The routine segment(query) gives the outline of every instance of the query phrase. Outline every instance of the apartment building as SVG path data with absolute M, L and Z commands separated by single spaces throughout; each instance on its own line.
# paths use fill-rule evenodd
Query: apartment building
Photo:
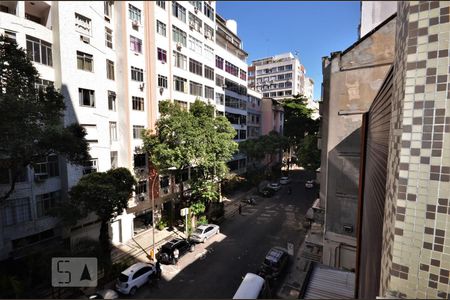
M 313 94 L 312 94 L 314 82 L 305 76 L 306 72 L 304 66 L 300 63 L 299 59 L 289 52 L 265 58 L 254 60 L 249 68 L 249 73 L 251 73 L 251 77 L 249 77 L 249 87 L 263 94 L 263 97 L 268 97 L 278 99 L 290 98 L 294 95 L 301 94 L 310 96 L 312 100 Z M 305 88 L 307 84 L 309 87 Z
M 162 100 L 171 99 L 186 108 L 197 99 L 214 104 L 218 113 L 226 115 L 237 131 L 236 142 L 247 139 L 247 55 L 237 34 L 236 22 L 224 19 L 215 13 L 215 1 L 128 1 L 80 2 L 36 1 L 32 2 L 6 1 L 0 5 L 0 32 L 17 40 L 18 44 L 32 54 L 32 59 L 42 79 L 41 85 L 53 84 L 60 89 L 66 100 L 67 109 L 64 119 L 65 124 L 77 122 L 86 128 L 92 159 L 83 166 L 74 166 L 57 157 L 50 156 L 35 169 L 27 168 L 2 214 L 0 241 L 0 259 L 4 259 L 13 251 L 18 256 L 39 244 L 51 246 L 51 242 L 61 242 L 61 237 L 69 239 L 72 244 L 84 237 L 97 237 L 99 224 L 94 214 L 64 233 L 57 225 L 58 220 L 47 215 L 48 209 L 67 198 L 67 192 L 85 174 L 117 167 L 128 167 L 138 179 L 136 193 L 129 203 L 129 208 L 112 222 L 110 232 L 113 243 L 124 243 L 144 228 L 143 223 L 151 217 L 152 204 L 149 198 L 151 186 L 155 196 L 155 213 L 157 217 L 174 207 L 173 197 L 179 190 L 179 183 L 167 176 L 159 176 L 155 185 L 147 179 L 150 169 L 142 151 L 141 131 L 146 128 L 153 129 L 158 116 L 158 103 Z M 238 153 L 230 163 L 236 170 L 245 171 L 246 158 Z M 5 179 L 0 184 L 0 189 L 6 188 L 8 183 Z M 187 171 L 184 180 L 190 178 Z

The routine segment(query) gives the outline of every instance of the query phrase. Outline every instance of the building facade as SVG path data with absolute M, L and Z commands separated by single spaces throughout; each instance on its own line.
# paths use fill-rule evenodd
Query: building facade
M 263 97 L 268 97 L 278 99 L 290 98 L 294 95 L 301 94 L 313 97 L 314 82 L 305 76 L 306 72 L 305 68 L 300 62 L 298 58 L 291 53 L 284 53 L 281 54 L 265 58 L 254 60 L 249 68 L 249 88 L 250 88 L 262 93 Z
M 197 99 L 216 105 L 217 113 L 226 115 L 237 131 L 236 141 L 246 140 L 247 136 L 247 55 L 237 34 L 237 24 L 231 20 L 225 20 L 215 13 L 215 1 L 156 1 L 90 2 L 88 6 L 83 2 L 36 1 L 32 2 L 10 1 L 0 4 L 0 32 L 16 40 L 20 46 L 28 51 L 40 75 L 42 86 L 53 84 L 63 94 L 67 108 L 64 118 L 65 125 L 77 122 L 86 129 L 92 160 L 81 166 L 70 165 L 60 157 L 52 156 L 44 159 L 37 168 L 26 168 L 6 206 L 1 212 L 0 259 L 5 259 L 14 251 L 17 255 L 37 244 L 46 244 L 66 238 L 73 244 L 82 238 L 98 236 L 99 224 L 94 215 L 81 221 L 67 232 L 62 232 L 57 219 L 48 216 L 48 210 L 59 202 L 66 200 L 68 190 L 77 183 L 80 177 L 91 172 L 104 171 L 117 167 L 127 167 L 139 179 L 135 195 L 129 200 L 129 208 L 112 222 L 110 232 L 113 243 L 124 243 L 144 228 L 143 224 L 151 215 L 152 204 L 149 198 L 151 186 L 156 199 L 154 212 L 158 217 L 172 206 L 173 195 L 179 191 L 179 183 L 172 178 L 160 176 L 155 184 L 148 180 L 150 168 L 142 151 L 141 133 L 145 129 L 153 129 L 158 116 L 158 101 L 170 99 L 186 108 Z M 245 156 L 237 155 L 231 164 L 245 171 Z M 5 189 L 10 180 L 9 171 L 2 169 L 0 189 Z M 182 179 L 189 179 L 189 172 Z

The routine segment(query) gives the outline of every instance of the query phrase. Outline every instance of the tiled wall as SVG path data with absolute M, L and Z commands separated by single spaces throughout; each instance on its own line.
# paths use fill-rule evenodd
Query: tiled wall
M 449 19 L 450 1 L 417 1 L 399 2 L 394 70 L 394 94 L 392 106 L 390 149 L 388 165 L 387 192 L 385 210 L 385 225 L 383 231 L 383 255 L 380 288 L 380 295 L 392 292 L 401 297 L 416 298 L 447 298 L 450 293 L 449 275 L 450 265 L 450 88 L 449 80 L 450 72 L 449 56 L 450 24 Z

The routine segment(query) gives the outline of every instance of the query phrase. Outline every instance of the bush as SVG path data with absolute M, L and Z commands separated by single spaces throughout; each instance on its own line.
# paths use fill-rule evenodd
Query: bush
M 208 224 L 208 220 L 206 216 L 201 216 L 197 221 L 197 226 L 201 225 L 205 225 Z
M 168 224 L 167 220 L 162 219 L 157 223 L 156 227 L 158 230 L 162 230 L 168 226 Z

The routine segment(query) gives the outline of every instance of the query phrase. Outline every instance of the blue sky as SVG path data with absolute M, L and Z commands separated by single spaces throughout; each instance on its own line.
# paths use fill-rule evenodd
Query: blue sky
M 315 83 L 314 94 L 314 99 L 320 99 L 322 77 L 321 64 L 321 57 L 328 56 L 331 52 L 344 50 L 357 40 L 360 14 L 360 1 L 343 2 L 259 1 L 217 1 L 217 12 L 226 19 L 233 19 L 237 21 L 238 36 L 242 39 L 245 51 L 249 52 L 248 63 L 255 59 L 287 52 L 298 53 L 301 62 L 307 70 L 307 76 L 312 77 Z

